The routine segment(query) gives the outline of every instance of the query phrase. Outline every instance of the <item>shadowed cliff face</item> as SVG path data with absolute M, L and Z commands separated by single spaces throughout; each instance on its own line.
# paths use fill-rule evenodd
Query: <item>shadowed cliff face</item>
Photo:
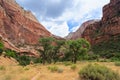
M 23 44 L 37 44 L 40 37 L 51 36 L 52 36 L 50 32 L 45 29 L 37 20 L 30 11 L 26 11 L 15 2 L 15 0 L 0 0 L 0 35 L 1 35 L 5 38 L 7 39 L 15 45 L 17 46 Z
M 112 38 L 117 39 L 117 36 L 120 36 L 120 0 L 111 0 L 109 4 L 108 4 L 103 7 L 103 16 L 101 20 L 99 21 L 92 22 L 91 24 L 87 23 L 89 24 L 83 27 L 85 28 L 81 27 L 75 32 L 78 36 L 79 35 L 80 36 L 74 37 L 77 36 L 73 34 L 71 38 L 72 39 L 82 38 L 80 37 L 87 39 L 90 43 L 94 45 L 95 44 L 105 41 L 110 40 Z M 80 30 L 83 29 L 85 30 L 81 32 Z

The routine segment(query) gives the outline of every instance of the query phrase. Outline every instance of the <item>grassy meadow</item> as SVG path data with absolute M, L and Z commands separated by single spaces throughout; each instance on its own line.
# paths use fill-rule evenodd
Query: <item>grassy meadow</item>
M 118 64 L 120 63 L 110 62 L 93 62 L 95 61 L 89 62 L 85 61 L 79 62 L 76 63 L 78 64 L 73 64 L 69 62 L 59 63 L 61 62 L 59 62 L 55 64 L 48 64 L 44 65 L 40 64 L 33 64 L 25 66 L 24 67 L 19 65 L 18 64 L 14 59 L 4 58 L 5 57 L 0 57 L 0 80 L 81 80 L 79 79 L 79 75 L 78 73 L 80 70 L 81 69 L 88 64 L 92 64 L 96 63 L 102 65 L 103 65 L 115 71 L 116 72 L 120 73 L 120 66 Z

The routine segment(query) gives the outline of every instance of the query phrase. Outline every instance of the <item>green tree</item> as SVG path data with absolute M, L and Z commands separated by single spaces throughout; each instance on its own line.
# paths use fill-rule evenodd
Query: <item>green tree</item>
M 61 47 L 65 44 L 65 41 L 63 40 L 55 40 L 55 45 L 53 45 L 53 49 L 52 58 L 55 64 L 57 62 L 60 56 L 58 55 L 61 55 L 60 51 Z
M 39 51 L 42 59 L 42 63 L 45 64 L 47 61 L 47 63 L 51 63 L 53 60 L 55 64 L 59 58 L 59 54 L 61 46 L 64 45 L 65 41 L 63 40 L 57 40 L 51 37 L 44 37 L 46 38 L 41 38 L 40 41 L 40 46 L 42 47 Z
M 45 64 L 46 62 L 51 63 L 51 58 L 50 60 L 51 55 L 50 57 L 53 47 L 52 44 L 54 40 L 54 38 L 50 37 L 46 37 L 42 38 L 38 41 L 40 42 L 40 46 L 42 46 L 42 48 L 38 50 L 40 53 L 40 55 L 42 59 L 42 63 Z
M 75 63 L 77 62 L 75 61 L 77 61 L 79 56 L 83 55 L 90 49 L 90 45 L 89 42 L 84 39 L 79 39 L 75 40 L 68 40 L 67 43 L 67 47 L 68 51 L 66 55 L 69 55 L 65 57 L 69 57 L 72 62 Z

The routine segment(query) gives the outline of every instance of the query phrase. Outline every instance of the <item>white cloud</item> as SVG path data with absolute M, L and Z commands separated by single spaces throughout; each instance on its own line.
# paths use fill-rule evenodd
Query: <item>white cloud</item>
M 53 33 L 51 34 L 55 34 L 60 36 L 63 37 L 67 36 L 69 32 L 69 28 L 66 22 L 62 22 L 61 24 L 58 24 L 54 22 L 45 22 L 45 21 L 41 23 L 46 26 L 47 26 L 46 28 L 51 32 Z M 48 26 L 48 25 L 49 25 L 50 26 Z
M 63 36 L 62 37 L 67 35 L 70 31 L 74 31 L 79 28 L 80 25 L 85 21 L 86 21 L 90 19 L 100 19 L 102 16 L 102 7 L 110 1 L 111 0 L 35 0 L 37 1 L 31 0 L 16 0 L 17 2 L 21 4 L 24 8 L 29 9 L 37 16 L 37 18 L 40 22 L 41 23 L 52 33 L 59 36 Z M 68 26 L 67 23 L 68 21 L 72 20 L 74 21 L 72 22 L 77 22 L 78 24 L 79 25 L 72 26 Z M 52 8 L 54 9 L 51 9 Z

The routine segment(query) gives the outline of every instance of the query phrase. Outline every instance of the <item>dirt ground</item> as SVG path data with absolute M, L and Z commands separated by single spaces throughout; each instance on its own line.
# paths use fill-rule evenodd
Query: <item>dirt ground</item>
M 120 73 L 120 67 L 114 65 L 114 63 L 110 62 L 79 62 L 75 65 L 77 66 L 75 70 L 72 70 L 70 65 L 68 66 L 66 66 L 62 63 L 58 63 L 54 65 L 55 64 L 47 65 L 35 64 L 26 66 L 26 67 L 19 66 L 17 62 L 16 61 L 12 59 L 13 60 L 6 58 L 0 57 L 0 80 L 80 80 L 78 79 L 79 77 L 78 73 L 80 69 L 81 69 L 86 65 L 90 63 L 96 63 L 107 66 L 108 67 L 115 71 L 118 71 L 116 72 Z M 56 66 L 64 72 L 59 73 L 61 72 L 52 72 L 49 70 L 48 69 L 49 66 Z

